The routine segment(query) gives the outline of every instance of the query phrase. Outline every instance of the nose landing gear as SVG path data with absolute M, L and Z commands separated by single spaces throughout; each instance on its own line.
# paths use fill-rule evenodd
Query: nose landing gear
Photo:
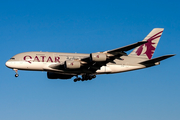
M 19 76 L 18 71 L 18 69 L 12 69 L 16 72 L 15 77 L 18 77 Z

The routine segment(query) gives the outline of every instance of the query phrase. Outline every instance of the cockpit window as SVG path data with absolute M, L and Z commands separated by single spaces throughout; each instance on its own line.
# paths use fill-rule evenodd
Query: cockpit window
M 9 58 L 13 60 L 16 58 Z

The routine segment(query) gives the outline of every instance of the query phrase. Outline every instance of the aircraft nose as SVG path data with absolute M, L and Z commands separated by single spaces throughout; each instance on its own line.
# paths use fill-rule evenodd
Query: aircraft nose
M 9 69 L 10 67 L 11 61 L 10 63 L 9 59 L 5 64 Z

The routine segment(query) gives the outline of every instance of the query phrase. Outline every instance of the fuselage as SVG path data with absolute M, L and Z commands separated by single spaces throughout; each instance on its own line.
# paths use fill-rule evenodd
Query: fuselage
M 70 60 L 79 60 L 84 58 L 89 57 L 89 54 L 83 54 L 71 53 L 45 52 L 25 52 L 16 55 L 6 62 L 6 66 L 13 69 L 25 70 L 38 71 L 55 71 L 59 73 L 77 75 L 75 74 L 79 75 L 87 71 L 81 70 L 83 69 L 73 70 L 61 69 L 55 70 L 50 67 L 51 66 L 59 64 L 59 65 L 63 65 L 65 61 Z M 128 71 L 138 69 L 145 68 L 145 66 L 143 65 L 137 64 L 142 61 L 143 61 L 143 59 L 128 57 L 130 56 L 122 56 L 121 59 L 116 59 L 112 62 L 110 62 L 103 66 L 93 74 L 103 74 L 116 73 Z

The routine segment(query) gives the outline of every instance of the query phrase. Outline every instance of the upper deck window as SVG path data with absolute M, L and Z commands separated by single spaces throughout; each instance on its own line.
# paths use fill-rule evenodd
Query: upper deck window
M 9 58 L 13 60 L 16 58 Z

